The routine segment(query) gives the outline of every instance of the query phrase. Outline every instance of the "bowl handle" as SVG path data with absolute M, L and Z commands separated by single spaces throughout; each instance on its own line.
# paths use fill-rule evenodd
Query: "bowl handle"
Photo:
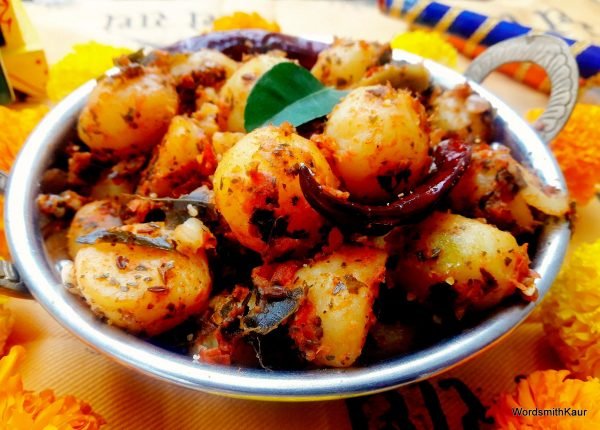
M 21 280 L 20 277 L 13 264 L 4 260 L 0 260 L 0 294 L 6 295 L 19 298 L 33 298 L 31 294 L 25 285 Z M 0 194 L 4 194 L 6 186 L 8 180 L 8 176 L 4 172 L 0 171 Z
M 514 62 L 532 62 L 542 67 L 546 72 L 551 83 L 551 92 L 547 108 L 535 123 L 534 127 L 538 132 L 544 142 L 548 143 L 561 131 L 571 114 L 575 105 L 578 93 L 579 74 L 577 64 L 567 44 L 562 40 L 553 36 L 542 34 L 532 34 L 509 39 L 494 45 L 486 50 L 473 61 L 464 73 L 466 77 L 478 83 L 482 82 L 491 72 L 504 64 Z

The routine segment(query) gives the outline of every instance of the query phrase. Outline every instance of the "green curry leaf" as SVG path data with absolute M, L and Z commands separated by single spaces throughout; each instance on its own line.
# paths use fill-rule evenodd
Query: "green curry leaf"
M 156 237 L 152 237 L 136 234 L 132 232 L 115 229 L 100 229 L 79 237 L 77 238 L 76 242 L 82 244 L 94 244 L 100 242 L 105 242 L 130 244 L 155 248 L 165 250 L 173 250 L 174 246 L 164 237 L 160 236 Z
M 276 65 L 263 75 L 255 84 L 248 98 L 245 110 L 245 128 L 249 132 L 257 128 L 268 124 L 279 125 L 287 121 L 294 126 L 298 126 L 328 114 L 347 92 L 326 87 L 320 82 L 305 68 L 290 62 L 284 62 Z

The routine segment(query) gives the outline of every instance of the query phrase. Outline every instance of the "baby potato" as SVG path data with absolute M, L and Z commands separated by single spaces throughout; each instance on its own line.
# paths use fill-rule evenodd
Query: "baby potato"
M 385 273 L 386 251 L 360 246 L 351 246 L 345 245 L 328 255 L 323 256 L 297 271 L 294 286 L 308 288 L 307 297 L 298 310 L 289 328 L 290 334 L 306 359 L 318 365 L 336 367 L 350 367 L 360 355 L 370 328 L 374 321 L 372 307 Z
M 562 217 L 568 210 L 567 196 L 548 187 L 543 187 L 538 178 L 518 163 L 510 154 L 509 148 L 499 145 L 492 147 L 486 144 L 473 145 L 472 159 L 468 168 L 458 183 L 450 192 L 449 198 L 452 209 L 464 215 L 483 218 L 502 229 L 510 231 L 515 234 L 533 231 L 539 224 L 531 208 L 535 208 L 545 214 Z
M 106 229 L 121 226 L 122 222 L 118 215 L 118 204 L 113 200 L 98 200 L 87 204 L 80 208 L 76 213 L 72 221 L 67 234 L 68 246 L 68 251 L 71 258 L 74 258 L 79 250 L 86 245 L 80 244 L 75 241 L 80 237 L 99 229 Z
M 217 208 L 230 227 L 237 240 L 243 245 L 262 254 L 267 258 L 273 258 L 292 251 L 295 255 L 301 255 L 316 244 L 321 238 L 320 230 L 326 221 L 307 203 L 301 190 L 298 177 L 298 170 L 300 163 L 304 163 L 312 169 L 321 184 L 336 187 L 338 183 L 325 158 L 314 143 L 294 133 L 293 128 L 288 126 L 277 127 L 267 126 L 253 131 L 245 136 L 224 154 L 214 174 L 213 186 Z
M 530 261 L 527 252 L 527 245 L 519 246 L 512 235 L 484 222 L 449 213 L 435 212 L 419 224 L 394 232 L 388 241 L 391 247 L 391 261 L 398 261 L 389 267 L 390 278 L 395 285 L 405 288 L 409 296 L 425 304 L 432 298 L 433 291 L 441 286 L 448 289 L 454 297 L 454 311 L 459 318 L 468 310 L 483 310 L 496 305 L 503 299 L 512 294 L 518 289 L 526 296 L 533 297 L 536 290 L 533 282 L 534 274 L 529 268 Z
M 118 243 L 98 243 L 81 248 L 75 257 L 73 279 L 76 283 L 75 289 L 85 300 L 96 314 L 105 317 L 110 324 L 120 327 L 132 333 L 154 336 L 172 328 L 181 323 L 189 317 L 204 310 L 208 303 L 212 282 L 206 256 L 203 250 L 185 255 L 175 251 L 165 250 L 142 245 Z M 144 229 L 144 225 L 135 225 L 134 228 L 138 233 Z
M 354 87 L 367 86 L 371 86 L 381 84 L 388 84 L 397 89 L 404 88 L 416 93 L 421 93 L 427 90 L 431 85 L 431 79 L 428 71 L 422 63 L 413 64 L 409 63 L 398 64 L 396 63 L 387 63 L 380 66 L 374 67 L 354 85 Z
M 491 106 L 489 102 L 473 92 L 466 83 L 447 90 L 432 99 L 433 112 L 431 117 L 432 139 L 436 144 L 447 137 L 456 136 L 471 142 L 486 141 L 491 137 Z
M 176 82 L 180 82 L 183 80 L 189 79 L 203 86 L 212 86 L 231 77 L 238 67 L 238 63 L 219 51 L 208 49 L 203 49 L 184 56 L 182 60 L 178 61 L 173 66 L 170 71 Z
M 219 161 L 225 152 L 226 152 L 245 136 L 245 133 L 235 132 L 215 132 L 212 138 L 212 145 L 216 155 L 216 156 Z
M 245 132 L 244 115 L 247 99 L 255 83 L 260 77 L 278 63 L 290 61 L 283 57 L 266 54 L 256 56 L 245 63 L 227 80 L 220 93 L 220 102 L 222 107 L 226 114 L 227 120 L 227 124 L 226 131 L 235 132 Z
M 203 180 L 207 180 L 208 175 L 212 174 L 216 166 L 216 159 L 212 149 L 210 140 L 196 119 L 184 116 L 175 116 L 172 121 L 162 141 L 156 148 L 153 156 L 147 168 L 142 175 L 142 180 L 138 188 L 138 193 L 145 195 L 155 193 L 158 197 L 177 196 L 190 192 L 201 185 Z
M 179 106 L 178 95 L 170 78 L 154 68 L 131 67 L 116 76 L 103 78 L 94 89 L 78 120 L 78 135 L 98 159 L 117 160 L 125 156 L 148 153 L 159 142 L 166 131 L 173 116 L 177 113 Z
M 324 134 L 333 139 L 335 143 L 333 153 L 335 171 L 353 198 L 366 201 L 388 201 L 396 199 L 398 193 L 407 191 L 422 179 L 430 166 L 428 128 L 424 107 L 405 90 L 396 90 L 388 86 L 377 85 L 357 88 L 350 93 L 334 108 L 327 121 Z
M 90 193 L 90 198 L 95 199 L 103 199 L 120 196 L 124 194 L 133 194 L 136 186 L 132 177 L 113 177 L 111 169 L 108 169 L 101 173 L 100 179 L 92 186 Z M 139 179 L 136 177 L 135 182 Z
M 361 79 L 365 74 L 369 68 L 379 65 L 389 52 L 389 46 L 374 42 L 358 41 L 353 41 L 341 39 L 336 39 L 330 47 L 322 51 L 319 55 L 317 61 L 311 70 L 312 74 L 323 83 L 328 86 L 334 86 L 341 89 L 350 87 Z

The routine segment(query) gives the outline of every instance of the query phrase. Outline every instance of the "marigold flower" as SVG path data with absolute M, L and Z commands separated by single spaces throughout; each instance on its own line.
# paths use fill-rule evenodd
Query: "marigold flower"
M 34 106 L 27 107 L 20 109 L 10 109 L 0 105 L 0 170 L 8 173 L 21 147 L 24 143 L 28 136 L 38 123 L 48 111 L 48 107 L 42 104 Z
M 0 356 L 4 355 L 5 348 L 7 340 L 12 330 L 14 323 L 14 319 L 10 309 L 5 306 L 7 301 L 5 297 L 0 296 Z
M 49 78 L 47 85 L 47 91 L 49 98 L 53 101 L 59 101 L 75 89 L 89 80 L 97 78 L 100 76 L 114 65 L 113 60 L 118 57 L 132 53 L 130 49 L 122 47 L 116 47 L 93 42 L 73 45 L 72 51 L 55 64 L 50 67 Z
M 45 390 L 38 393 L 24 390 L 21 375 L 16 372 L 25 355 L 25 349 L 20 346 L 13 346 L 8 355 L 0 360 L 0 420 L 0 428 L 13 429 L 44 430 L 93 430 L 100 429 L 105 423 L 104 419 L 93 411 L 88 404 L 79 400 L 73 396 L 56 397 L 52 390 Z
M 221 31 L 241 29 L 263 29 L 272 32 L 280 32 L 280 27 L 276 22 L 267 20 L 256 12 L 248 13 L 239 11 L 215 19 L 212 26 L 212 31 Z
M 417 30 L 400 34 L 396 36 L 391 40 L 390 45 L 393 49 L 399 49 L 407 51 L 435 61 L 450 67 L 455 68 L 457 65 L 458 54 L 457 50 L 438 33 L 421 30 Z
M 600 129 L 598 125 L 600 121 L 600 106 L 580 103 L 576 105 L 572 115 L 560 133 L 553 141 L 550 146 L 564 174 L 572 198 L 583 204 L 589 201 L 594 195 L 600 182 Z M 531 121 L 537 119 L 544 109 L 533 109 L 527 113 L 526 117 Z
M 494 418 L 499 430 L 548 430 L 552 429 L 569 430 L 586 430 L 600 428 L 600 380 L 592 378 L 585 381 L 577 379 L 568 379 L 569 370 L 546 370 L 534 372 L 517 383 L 516 391 L 512 394 L 503 393 L 487 413 Z M 564 413 L 559 416 L 534 414 L 521 415 L 515 414 L 515 409 L 530 410 L 557 410 L 554 408 L 570 408 L 569 412 L 587 410 L 584 416 L 568 416 Z
M 48 111 L 48 107 L 41 104 L 40 105 L 27 107 L 20 109 L 10 109 L 0 105 L 0 170 L 5 172 L 9 171 L 18 153 L 28 136 L 38 123 Z M 0 195 L 0 258 L 9 259 L 8 247 L 6 243 L 4 233 L 3 208 L 4 200 Z
M 540 315 L 549 343 L 554 347 L 567 367 L 580 376 L 600 377 L 600 290 L 598 282 L 600 278 L 600 240 L 593 243 L 585 243 L 576 248 L 563 268 L 546 298 L 540 306 Z

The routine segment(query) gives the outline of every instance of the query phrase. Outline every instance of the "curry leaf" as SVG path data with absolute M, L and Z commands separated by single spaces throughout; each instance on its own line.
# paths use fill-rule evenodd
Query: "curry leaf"
M 328 114 L 347 92 L 326 87 L 322 84 L 307 70 L 300 66 L 290 62 L 276 64 L 257 81 L 248 98 L 245 110 L 245 128 L 249 132 L 257 128 L 268 124 L 279 125 L 286 121 L 294 126 L 298 126 Z
M 151 237 L 139 235 L 131 232 L 113 229 L 100 229 L 86 235 L 81 236 L 77 238 L 76 242 L 82 244 L 94 244 L 100 242 L 105 242 L 129 244 L 156 248 L 166 250 L 173 250 L 174 248 L 172 244 L 165 238 L 160 236 L 156 237 Z
M 249 312 L 240 321 L 240 327 L 245 334 L 254 333 L 265 335 L 276 329 L 283 321 L 291 315 L 296 312 L 305 293 L 304 288 L 295 288 L 284 292 L 282 297 L 272 300 L 267 299 L 257 300 L 258 292 L 255 290 L 249 302 L 251 305 Z

